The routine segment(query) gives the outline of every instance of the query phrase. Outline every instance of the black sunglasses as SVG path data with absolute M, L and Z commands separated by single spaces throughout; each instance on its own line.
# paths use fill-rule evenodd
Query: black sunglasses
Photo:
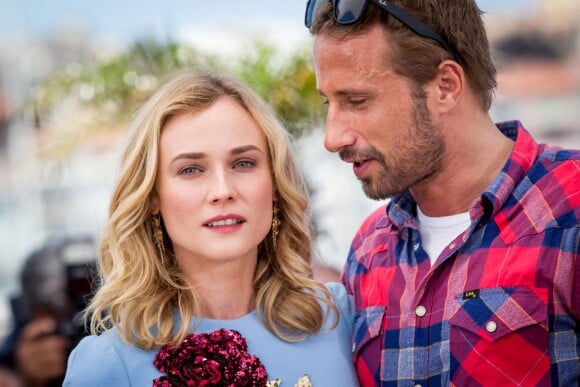
M 432 39 L 436 41 L 444 48 L 453 55 L 456 62 L 458 57 L 455 51 L 448 42 L 430 27 L 403 9 L 393 4 L 387 0 L 308 0 L 305 13 L 305 27 L 310 28 L 314 22 L 315 17 L 321 5 L 329 2 L 333 3 L 334 17 L 337 23 L 345 25 L 353 24 L 358 21 L 365 11 L 369 1 L 372 1 L 409 28 L 417 34 L 423 37 Z

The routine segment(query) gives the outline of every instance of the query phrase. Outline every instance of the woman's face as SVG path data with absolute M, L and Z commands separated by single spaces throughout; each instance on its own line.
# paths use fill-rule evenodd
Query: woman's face
M 179 265 L 183 268 L 201 269 L 233 262 L 244 267 L 255 268 L 259 243 L 266 237 L 270 229 L 272 220 L 273 184 L 268 150 L 264 134 L 252 117 L 231 97 L 222 97 L 205 110 L 183 113 L 170 119 L 162 129 L 159 152 L 159 168 L 156 183 L 156 195 L 152 201 L 152 209 L 154 213 L 160 212 L 171 240 Z

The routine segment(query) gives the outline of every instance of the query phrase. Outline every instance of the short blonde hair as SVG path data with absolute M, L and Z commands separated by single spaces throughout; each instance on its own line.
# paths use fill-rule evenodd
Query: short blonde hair
M 313 249 L 311 235 L 311 223 L 308 214 L 308 190 L 293 157 L 288 135 L 269 106 L 242 82 L 230 76 L 186 71 L 177 74 L 160 88 L 142 107 L 132 123 L 129 140 L 123 158 L 122 169 L 111 200 L 108 222 L 99 247 L 100 287 L 86 311 L 91 317 L 91 331 L 96 334 L 115 326 L 124 340 L 139 347 L 148 349 L 172 342 L 181 342 L 188 333 L 188 324 L 191 319 L 202 315 L 203 306 L 195 289 L 188 285 L 172 255 L 171 243 L 165 231 L 166 251 L 162 253 L 156 248 L 150 205 L 158 168 L 158 152 L 160 133 L 170 117 L 186 112 L 205 109 L 218 99 L 225 96 L 233 98 L 251 115 L 263 132 L 267 142 L 281 225 L 274 248 L 271 231 L 258 247 L 258 262 L 254 280 L 257 313 L 267 328 L 284 341 L 298 341 L 321 330 L 326 316 L 320 303 L 324 302 L 337 314 L 337 310 L 326 287 L 312 278 L 311 262 Z

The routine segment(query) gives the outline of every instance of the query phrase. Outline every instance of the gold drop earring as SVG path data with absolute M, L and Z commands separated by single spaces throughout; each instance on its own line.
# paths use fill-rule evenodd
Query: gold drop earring
M 152 214 L 153 229 L 153 233 L 154 241 L 156 246 L 159 251 L 160 256 L 163 258 L 165 254 L 165 251 L 163 238 L 163 234 L 161 226 L 160 218 L 160 214 Z
M 279 217 L 279 208 L 277 202 L 274 202 L 273 208 L 272 229 L 272 233 L 273 245 L 274 249 L 276 248 L 277 238 L 277 237 L 279 233 L 279 228 L 281 224 Z

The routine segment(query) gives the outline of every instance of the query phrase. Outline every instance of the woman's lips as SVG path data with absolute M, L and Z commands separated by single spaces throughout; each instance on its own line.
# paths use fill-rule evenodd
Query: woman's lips
M 208 220 L 209 221 L 204 222 L 204 227 L 205 227 L 213 231 L 224 232 L 229 232 L 237 230 L 242 227 L 242 226 L 246 221 L 244 218 L 238 215 L 227 215 L 223 216 L 218 216 Z

